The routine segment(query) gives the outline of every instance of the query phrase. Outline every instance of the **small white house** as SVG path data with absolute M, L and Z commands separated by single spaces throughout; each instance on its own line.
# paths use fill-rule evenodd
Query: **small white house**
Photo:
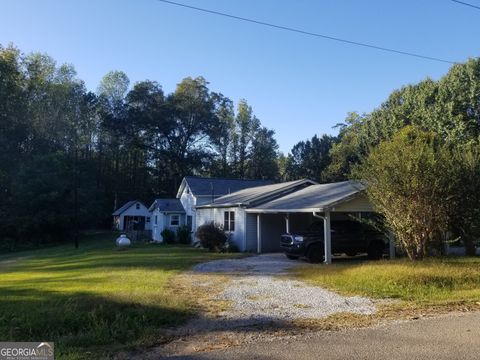
M 113 216 L 114 226 L 115 229 L 120 231 L 143 230 L 151 230 L 151 217 L 150 212 L 146 206 L 141 202 L 137 200 L 133 200 L 126 203 L 115 211 L 112 215 Z
M 163 230 L 168 229 L 176 233 L 176 232 L 180 226 L 186 225 L 185 211 L 179 199 L 156 199 L 149 209 L 151 213 L 152 223 L 152 240 L 162 243 L 163 239 L 161 234 Z

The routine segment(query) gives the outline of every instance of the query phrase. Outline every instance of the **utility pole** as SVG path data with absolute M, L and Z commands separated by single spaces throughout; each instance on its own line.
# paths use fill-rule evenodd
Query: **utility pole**
M 78 213 L 78 170 L 77 172 L 78 164 L 78 155 L 76 129 L 75 131 L 75 138 L 74 163 L 74 238 L 75 248 L 78 249 L 79 245 L 79 234 Z
M 75 248 L 78 249 L 79 247 L 79 232 L 78 209 L 78 113 L 76 117 L 75 115 L 74 126 L 74 158 L 73 168 L 74 196 L 74 244 Z

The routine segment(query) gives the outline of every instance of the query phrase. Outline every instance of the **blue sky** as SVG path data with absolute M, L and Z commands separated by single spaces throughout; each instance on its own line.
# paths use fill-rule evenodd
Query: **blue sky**
M 438 79 L 447 72 L 451 65 L 371 50 L 200 13 L 151 0 L 0 0 L 0 43 L 5 46 L 11 41 L 24 52 L 40 51 L 48 53 L 60 63 L 72 63 L 90 90 L 95 90 L 102 76 L 110 70 L 121 70 L 127 73 L 132 83 L 147 79 L 158 81 L 168 93 L 186 76 L 203 76 L 209 81 L 211 90 L 221 92 L 235 101 L 245 97 L 264 125 L 275 130 L 281 151 L 288 152 L 295 143 L 317 134 L 335 134 L 334 125 L 343 121 L 349 111 L 368 112 L 381 104 L 393 89 L 428 78 Z M 356 41 L 462 62 L 471 57 L 479 56 L 480 11 L 445 0 L 405 0 L 399 1 L 377 0 L 229 0 L 177 0 L 183 3 Z M 471 4 L 480 5 L 480 0 L 470 0 Z

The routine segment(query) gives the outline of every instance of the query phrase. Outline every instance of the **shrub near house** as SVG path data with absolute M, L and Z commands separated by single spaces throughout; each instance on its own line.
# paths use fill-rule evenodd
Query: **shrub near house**
M 214 251 L 218 252 L 222 250 L 226 244 L 227 238 L 226 234 L 220 226 L 212 222 L 199 226 L 195 235 L 200 241 L 201 245 L 205 248 L 209 249 L 210 251 Z

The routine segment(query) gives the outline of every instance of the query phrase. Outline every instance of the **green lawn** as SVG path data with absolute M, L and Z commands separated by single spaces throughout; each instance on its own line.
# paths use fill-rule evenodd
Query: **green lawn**
M 69 359 L 97 358 L 126 347 L 152 344 L 162 336 L 162 327 L 181 324 L 195 313 L 189 301 L 172 291 L 169 284 L 173 276 L 197 263 L 227 256 L 223 254 L 214 254 L 187 246 L 139 245 L 122 251 L 114 247 L 115 234 L 105 233 L 82 239 L 80 249 L 75 250 L 72 245 L 19 253 L 0 257 L 0 339 L 16 341 L 55 341 L 56 358 Z
M 460 258 L 431 259 L 415 262 L 404 260 L 365 262 L 345 262 L 334 264 L 330 266 L 305 266 L 295 270 L 297 276 L 304 280 L 317 285 L 324 286 L 338 292 L 351 295 L 360 295 L 375 298 L 393 298 L 408 301 L 415 305 L 424 306 L 430 305 L 475 304 L 480 301 L 480 258 Z

